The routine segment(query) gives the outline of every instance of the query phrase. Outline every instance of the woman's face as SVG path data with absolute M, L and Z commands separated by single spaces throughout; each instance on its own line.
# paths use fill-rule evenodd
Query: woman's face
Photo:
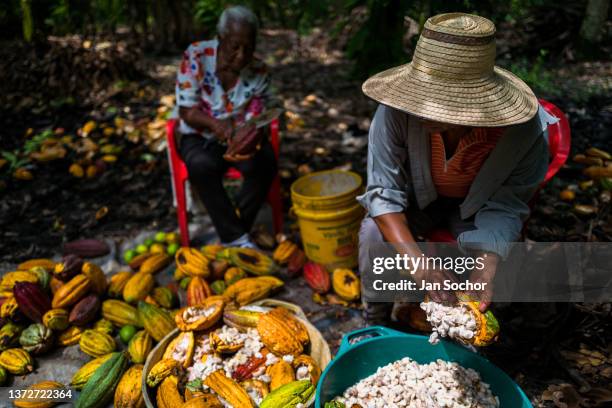
M 252 28 L 245 24 L 231 23 L 229 29 L 220 39 L 219 46 L 218 63 L 220 70 L 227 70 L 237 74 L 243 69 L 252 61 L 255 48 L 255 35 Z

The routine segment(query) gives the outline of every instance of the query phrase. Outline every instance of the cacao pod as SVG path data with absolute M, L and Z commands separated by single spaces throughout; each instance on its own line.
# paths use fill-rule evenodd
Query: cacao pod
M 219 400 L 214 394 L 208 393 L 204 395 L 200 394 L 190 399 L 186 399 L 186 402 L 180 408 L 224 408 L 223 404 Z
M 93 330 L 85 330 L 80 337 L 79 344 L 81 351 L 93 357 L 99 357 L 114 351 L 116 347 L 116 343 L 112 337 L 99 331 Z
M 298 276 L 302 270 L 305 264 L 307 259 L 304 251 L 298 248 L 296 251 L 294 251 L 289 259 L 287 267 L 288 276 L 293 277 Z
M 178 389 L 178 379 L 175 375 L 171 375 L 163 380 L 159 387 L 156 396 L 157 408 L 172 408 L 180 406 L 184 403 L 184 400 L 180 393 Z
M 46 353 L 53 345 L 53 332 L 40 323 L 36 323 L 31 325 L 22 332 L 20 336 L 19 341 L 24 350 L 34 355 Z
M 19 306 L 19 310 L 28 318 L 35 322 L 41 322 L 44 314 L 51 309 L 51 303 L 47 295 L 39 284 L 27 282 L 17 282 L 12 290 L 16 301 Z
M 500 326 L 498 321 L 490 309 L 483 313 L 479 310 L 480 302 L 471 298 L 470 296 L 462 292 L 457 292 L 456 294 L 460 304 L 466 306 L 476 319 L 477 325 L 476 334 L 470 342 L 475 346 L 479 347 L 488 346 L 497 340 L 500 330 Z
M 174 320 L 171 315 L 162 309 L 141 301 L 138 304 L 138 311 L 143 324 L 146 331 L 158 342 L 162 339 L 169 333 L 176 328 Z
M 164 380 L 178 371 L 179 367 L 179 362 L 171 358 L 166 358 L 168 359 L 163 359 L 154 364 L 147 375 L 146 382 L 148 386 L 154 388 L 158 385 Z
M 56 264 L 53 270 L 53 275 L 58 279 L 63 282 L 68 282 L 75 276 L 81 272 L 83 265 L 83 260 L 76 255 L 69 254 L 69 255 L 64 256 L 62 262 Z
M 177 302 L 176 296 L 174 292 L 170 289 L 166 287 L 155 287 L 152 292 L 152 296 L 156 303 L 162 307 L 167 309 L 171 309 Z
M 128 264 L 130 268 L 134 271 L 138 271 L 142 265 L 149 257 L 153 256 L 153 254 L 149 252 L 147 252 L 138 255 L 131 260 Z
M 245 272 L 240 268 L 236 267 L 232 267 L 228 269 L 227 270 L 224 275 L 224 280 L 226 284 L 228 286 L 232 284 L 241 279 L 245 278 L 247 276 Z
M 130 356 L 132 362 L 141 364 L 144 363 L 153 346 L 152 338 L 145 330 L 141 330 L 134 335 L 130 340 L 128 344 L 128 352 Z
M 302 323 L 288 313 L 277 313 L 267 312 L 260 317 L 257 326 L 257 330 L 264 345 L 275 354 L 281 356 L 289 354 L 297 356 L 303 352 L 304 346 L 309 340 L 308 333 Z
M 210 388 L 231 406 L 234 408 L 255 408 L 249 396 L 243 388 L 236 382 L 226 376 L 223 370 L 219 370 L 212 373 L 204 379 L 204 384 Z
M 330 276 L 325 267 L 317 263 L 311 262 L 307 262 L 304 266 L 304 278 L 307 284 L 317 293 L 322 294 L 327 293 L 330 289 L 331 285 Z
M 332 280 L 334 291 L 339 297 L 349 302 L 358 300 L 360 296 L 360 290 L 361 286 L 359 278 L 349 269 L 334 269 Z
M 42 288 L 46 290 L 49 286 L 51 280 L 51 276 L 49 272 L 45 269 L 41 267 L 34 267 L 29 270 L 29 271 L 37 276 L 38 282 Z
M 266 372 L 271 380 L 269 385 L 270 391 L 273 391 L 281 386 L 295 381 L 295 374 L 292 366 L 288 363 L 282 359 L 277 362 L 267 367 Z
M 114 396 L 114 408 L 144 408 L 145 405 L 142 393 L 142 388 L 141 384 L 143 369 L 144 368 L 142 364 L 137 364 L 130 367 L 123 375 L 116 388 Z
M 12 292 L 14 287 L 17 282 L 21 282 L 38 283 L 38 276 L 30 271 L 12 271 L 3 275 L 2 279 L 0 282 L 0 291 L 5 292 Z
M 261 277 L 245 278 L 240 280 L 229 286 L 223 293 L 224 297 L 237 303 L 242 306 L 257 300 L 265 298 L 275 290 L 283 286 L 284 282 L 276 277 L 266 276 L 259 276 Z
M 0 366 L 7 370 L 10 373 L 14 375 L 23 375 L 33 371 L 34 363 L 29 353 L 23 349 L 17 348 L 12 348 L 3 351 L 0 355 Z
M 222 259 L 227 260 L 235 266 L 239 267 L 248 272 L 254 275 L 270 275 L 276 273 L 278 269 L 278 267 L 272 259 L 258 250 L 247 248 L 227 248 L 216 255 Z
M 91 282 L 89 278 L 82 274 L 77 275 L 68 282 L 64 283 L 55 293 L 53 297 L 52 304 L 52 308 L 66 308 L 76 303 L 86 295 L 91 287 Z
M 260 317 L 263 313 L 258 311 L 238 309 L 230 310 L 225 309 L 223 316 L 223 320 L 225 324 L 229 326 L 234 327 L 242 331 L 246 331 L 250 328 L 255 328 Z
M 95 320 L 101 304 L 98 295 L 94 294 L 90 294 L 79 301 L 72 309 L 69 316 L 69 323 L 78 326 L 84 326 Z
M 229 342 L 221 338 L 217 332 L 218 331 L 214 331 L 209 334 L 209 341 L 210 347 L 214 353 L 219 355 L 224 354 L 234 354 L 244 346 L 244 342 Z
M 57 404 L 55 401 L 49 399 L 47 396 L 46 390 L 61 390 L 65 388 L 63 384 L 53 381 L 44 381 L 32 385 L 27 388 L 27 390 L 33 390 L 26 392 L 24 397 L 16 399 L 14 402 L 15 407 L 22 408 L 50 408 Z
M 227 286 L 223 280 L 218 280 L 211 283 L 210 287 L 213 293 L 217 295 L 221 295 L 224 294 L 224 293 L 227 288 Z
M 216 324 L 222 316 L 223 310 L 225 303 L 222 297 L 217 296 L 207 298 L 198 306 L 189 306 L 182 309 L 179 312 L 175 317 L 175 321 L 178 328 L 182 331 L 201 331 L 209 328 Z
M 125 354 L 121 352 L 115 353 L 94 372 L 83 388 L 74 408 L 97 408 L 106 407 L 113 397 L 114 391 L 117 387 L 120 380 L 123 374 L 129 365 L 129 361 Z
M 130 325 L 137 327 L 143 327 L 138 310 L 134 307 L 122 301 L 110 299 L 103 302 L 102 307 L 102 314 L 105 319 L 110 321 L 115 325 L 119 327 Z
M 151 274 L 139 272 L 132 276 L 126 284 L 123 291 L 123 296 L 124 300 L 128 303 L 134 303 L 141 300 L 145 299 L 145 298 L 153 288 L 155 284 L 153 276 Z
M 101 296 L 106 293 L 107 285 L 107 281 L 103 271 L 98 265 L 89 262 L 85 262 L 82 268 L 82 272 L 91 282 L 91 289 L 96 293 Z
M 181 333 L 169 343 L 164 352 L 162 359 L 170 358 L 180 362 L 185 369 L 192 365 L 195 348 L 195 335 L 190 331 Z
M 82 334 L 82 330 L 76 326 L 70 326 L 65 330 L 60 333 L 57 340 L 58 345 L 63 346 L 69 346 L 80 343 L 79 342 Z
M 293 360 L 292 365 L 295 370 L 297 380 L 310 380 L 312 384 L 317 384 L 321 374 L 321 370 L 319 366 L 315 360 L 310 356 L 304 354 L 297 357 Z
M 16 344 L 22 331 L 24 330 L 24 326 L 11 322 L 6 322 L 0 330 L 0 351 L 3 351 L 12 346 Z
M 54 277 L 51 277 L 51 279 L 49 285 L 52 294 L 55 295 L 56 292 L 62 287 L 64 283 L 58 279 Z
M 107 334 L 112 336 L 113 330 L 113 324 L 112 322 L 104 318 L 99 320 L 94 324 L 93 329 Z
M 250 379 L 242 382 L 240 384 L 247 392 L 258 405 L 269 393 L 269 388 L 267 384 L 263 381 Z
M 288 240 L 284 240 L 286 241 L 281 242 L 275 250 L 273 254 L 273 260 L 277 262 L 278 264 L 283 265 L 288 263 L 293 253 L 299 249 L 296 244 Z
M 40 267 L 44 268 L 47 272 L 51 272 L 55 266 L 55 262 L 50 259 L 39 258 L 41 259 L 31 259 L 22 263 L 18 265 L 17 269 L 25 271 L 29 270 L 35 267 Z
M 310 400 L 315 391 L 315 387 L 307 380 L 300 381 L 295 381 L 284 385 L 269 393 L 264 399 L 259 406 L 259 408 L 277 408 L 279 407 L 294 408 L 298 405 L 304 405 Z
M 172 257 L 166 254 L 162 253 L 157 253 L 159 254 L 154 254 L 146 259 L 144 261 L 140 267 L 139 272 L 145 273 L 154 274 L 159 272 L 168 266 L 172 261 Z
M 210 274 L 209 267 L 209 260 L 200 252 L 193 248 L 186 247 L 182 247 L 175 253 L 175 259 L 177 267 L 184 275 L 193 277 L 195 276 L 199 276 L 206 279 Z
M 94 239 L 83 239 L 79 240 L 73 241 L 64 244 L 63 249 L 64 254 L 73 254 L 79 256 L 83 258 L 94 258 L 104 256 L 110 253 L 110 249 L 109 245 L 105 242 L 100 240 Z
M 212 245 L 207 245 L 202 247 L 201 250 L 202 254 L 210 261 L 216 260 L 217 258 L 217 254 L 224 249 L 223 245 L 217 244 L 210 244 Z
M 115 274 L 110 278 L 108 292 L 109 297 L 118 298 L 122 296 L 123 290 L 126 284 L 133 274 L 128 271 L 123 271 Z
M 15 320 L 19 320 L 18 318 L 19 306 L 15 297 L 10 297 L 1 304 L 0 309 L 0 316 L 2 319 Z
M 94 373 L 102 364 L 110 359 L 115 353 L 110 353 L 97 358 L 96 358 L 81 366 L 73 376 L 70 385 L 76 389 L 81 390 Z

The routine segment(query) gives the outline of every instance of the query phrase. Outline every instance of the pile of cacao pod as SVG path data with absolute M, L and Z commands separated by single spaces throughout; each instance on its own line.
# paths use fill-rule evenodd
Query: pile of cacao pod
M 168 408 L 177 406 L 200 407 L 268 408 L 306 406 L 310 401 L 321 372 L 319 365 L 308 353 L 310 338 L 305 325 L 289 311 L 283 307 L 269 308 L 257 306 L 242 306 L 226 296 L 213 295 L 207 297 L 196 305 L 183 308 L 175 315 L 175 322 L 179 330 L 178 335 L 168 343 L 160 360 L 155 363 L 146 374 L 146 383 L 152 390 L 159 408 Z
M 572 184 L 567 186 L 559 193 L 559 197 L 564 201 L 573 203 L 573 210 L 577 215 L 587 217 L 596 215 L 603 206 L 610 204 L 612 192 L 612 154 L 597 148 L 592 147 L 587 149 L 584 153 L 576 154 L 573 158 L 573 162 L 585 166 L 583 173 L 586 179 L 576 184 Z

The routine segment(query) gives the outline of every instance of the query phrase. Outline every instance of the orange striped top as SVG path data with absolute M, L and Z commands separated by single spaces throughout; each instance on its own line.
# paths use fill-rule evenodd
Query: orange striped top
M 432 133 L 430 138 L 431 144 L 431 171 L 432 179 L 438 194 L 442 196 L 457 198 L 462 198 L 466 197 L 470 187 L 478 172 L 504 132 L 505 128 L 474 128 L 471 132 L 460 138 L 458 145 L 454 154 L 447 161 L 443 136 L 439 133 Z

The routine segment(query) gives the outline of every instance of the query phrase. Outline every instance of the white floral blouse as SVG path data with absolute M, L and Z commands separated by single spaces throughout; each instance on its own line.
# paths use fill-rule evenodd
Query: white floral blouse
M 206 41 L 192 43 L 185 52 L 177 75 L 176 88 L 176 99 L 178 107 L 191 107 L 196 106 L 205 113 L 217 119 L 226 119 L 231 118 L 238 124 L 262 113 L 269 98 L 269 86 L 270 80 L 265 65 L 260 61 L 256 59 L 242 71 L 235 85 L 229 90 L 224 90 L 219 79 L 216 75 L 216 58 L 218 43 L 217 39 Z M 179 129 L 182 134 L 199 133 L 181 120 Z M 205 132 L 201 134 L 206 137 L 213 137 L 210 133 Z

